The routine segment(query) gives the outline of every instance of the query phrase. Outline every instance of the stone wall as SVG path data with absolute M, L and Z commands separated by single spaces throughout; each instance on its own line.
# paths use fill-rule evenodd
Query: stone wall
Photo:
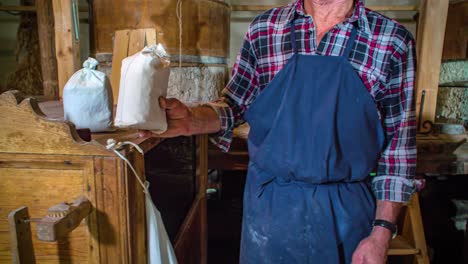
M 468 123 L 468 60 L 452 60 L 443 62 L 441 67 L 440 82 L 441 87 L 439 87 L 436 113 L 437 121 L 441 122 L 460 123 Z

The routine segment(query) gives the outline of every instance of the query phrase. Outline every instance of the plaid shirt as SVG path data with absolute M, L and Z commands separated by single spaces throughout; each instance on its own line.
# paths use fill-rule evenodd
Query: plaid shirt
M 232 78 L 223 91 L 222 97 L 211 105 L 220 116 L 221 133 L 210 139 L 223 150 L 228 151 L 232 138 L 232 129 L 243 123 L 243 115 L 255 99 L 282 68 L 293 54 L 290 38 L 290 23 L 294 18 L 298 50 L 300 54 L 331 56 L 340 56 L 344 51 L 346 43 L 354 24 L 359 31 L 354 48 L 351 52 L 349 60 L 365 85 L 376 104 L 386 136 L 386 144 L 378 164 L 377 174 L 372 181 L 372 189 L 377 199 L 400 202 L 408 201 L 415 190 L 414 178 L 416 162 L 414 87 L 415 69 L 415 54 L 414 39 L 406 29 L 396 22 L 364 7 L 362 0 L 357 0 L 352 15 L 346 20 L 338 24 L 325 35 L 320 43 L 316 43 L 316 30 L 312 17 L 305 14 L 301 0 L 297 0 L 284 7 L 272 9 L 258 16 L 250 25 L 232 72 Z

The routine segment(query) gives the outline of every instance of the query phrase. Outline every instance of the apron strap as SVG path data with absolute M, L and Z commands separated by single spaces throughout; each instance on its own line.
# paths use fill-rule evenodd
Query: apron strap
M 343 54 L 343 57 L 348 58 L 354 45 L 355 41 L 357 37 L 357 30 L 355 26 L 353 24 L 352 26 L 352 30 L 346 46 L 345 50 Z
M 295 54 L 299 53 L 298 52 L 297 46 L 296 43 L 295 26 L 294 19 L 291 23 L 291 28 L 290 32 L 291 36 L 290 37 L 292 48 Z

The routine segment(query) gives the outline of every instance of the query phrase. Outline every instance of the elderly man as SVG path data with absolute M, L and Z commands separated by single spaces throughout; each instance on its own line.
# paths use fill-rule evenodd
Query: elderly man
M 169 129 L 163 136 L 168 137 L 206 133 L 213 133 L 212 141 L 224 150 L 229 150 L 233 128 L 246 120 L 250 125 L 249 144 L 250 164 L 245 190 L 241 254 L 240 263 L 384 263 L 390 239 L 396 230 L 395 222 L 402 203 L 408 201 L 414 190 L 413 180 L 416 160 L 414 99 L 415 54 L 413 38 L 407 30 L 396 22 L 364 7 L 362 0 L 297 0 L 287 6 L 270 10 L 257 17 L 250 25 L 233 71 L 232 78 L 223 92 L 221 99 L 213 103 L 191 108 L 174 99 L 161 99 L 160 104 L 167 112 Z M 369 177 L 373 169 L 378 169 L 375 177 Z

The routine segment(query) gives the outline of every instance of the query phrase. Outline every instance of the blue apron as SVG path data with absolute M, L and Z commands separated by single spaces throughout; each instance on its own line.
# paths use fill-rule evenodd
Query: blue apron
M 294 54 L 252 104 L 244 117 L 251 127 L 248 142 L 250 161 L 245 190 L 240 263 L 350 263 L 352 255 L 359 242 L 370 233 L 375 211 L 375 201 L 370 189 L 368 175 L 377 164 L 384 142 L 384 135 L 375 104 L 365 86 L 347 59 L 356 39 L 356 29 L 354 25 L 342 56 L 298 55 L 294 26 L 291 26 L 291 43 Z

